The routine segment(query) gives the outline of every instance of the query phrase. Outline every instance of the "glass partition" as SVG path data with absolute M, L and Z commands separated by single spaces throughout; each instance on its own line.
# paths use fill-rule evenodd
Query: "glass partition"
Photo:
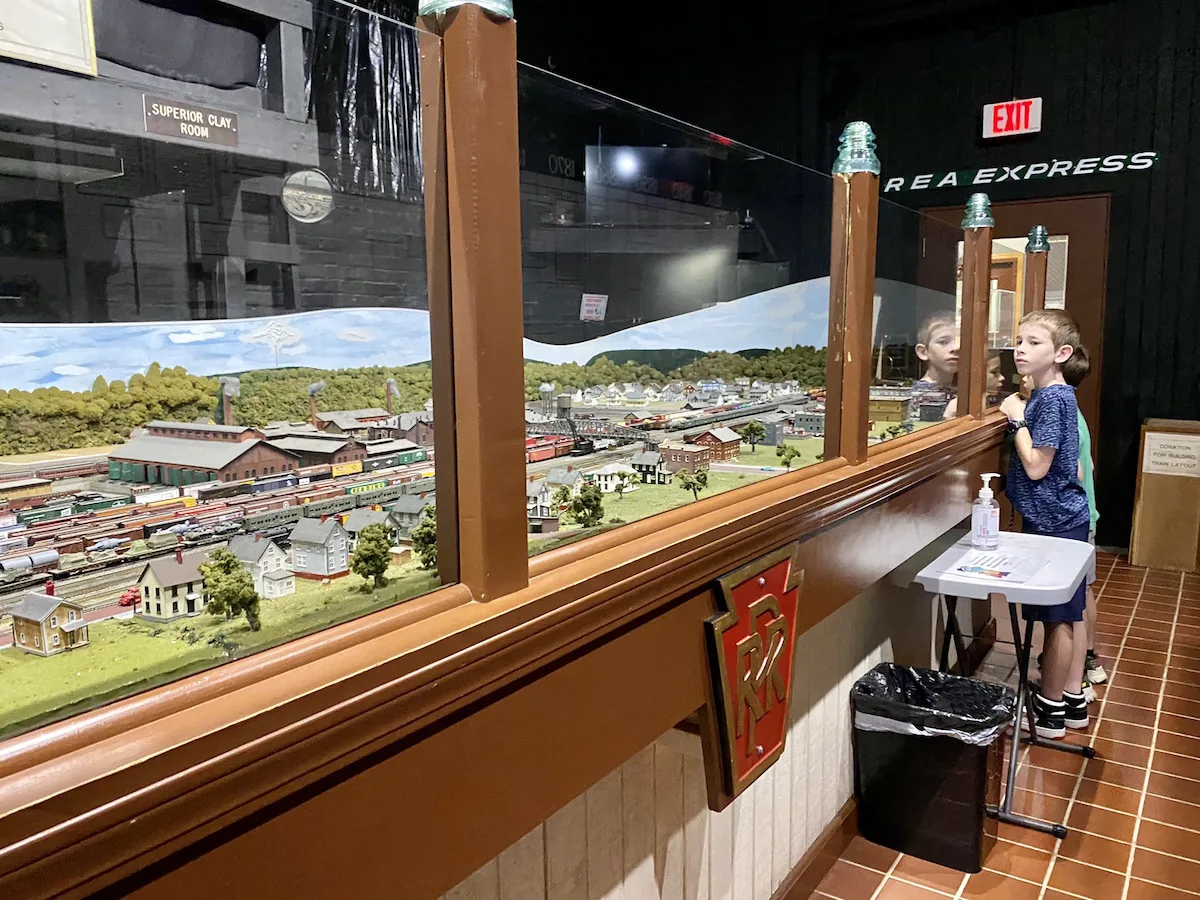
M 183 71 L 163 75 L 124 34 L 117 4 L 97 8 L 98 75 L 93 79 L 8 61 L 0 63 L 7 89 L 0 105 L 0 419 L 0 734 L 22 729 L 311 632 L 437 587 L 434 451 L 421 148 L 419 61 L 427 34 L 335 4 L 320 4 L 311 33 L 284 22 L 264 34 L 261 19 L 232 2 L 221 63 L 194 54 Z M 167 41 L 202 33 L 212 24 L 173 7 L 151 8 Z
M 527 450 L 527 506 L 531 553 L 813 464 L 823 454 L 825 353 L 828 336 L 831 180 L 824 175 L 526 65 L 519 68 Z
M 881 197 L 880 201 L 872 340 L 872 372 L 868 422 L 869 444 L 877 444 L 956 417 L 960 318 L 954 295 L 959 263 L 956 253 L 962 230 Z

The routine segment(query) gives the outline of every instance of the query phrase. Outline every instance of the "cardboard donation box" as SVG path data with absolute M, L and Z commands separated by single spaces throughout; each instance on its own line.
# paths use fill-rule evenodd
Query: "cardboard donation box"
M 1130 545 L 1131 562 L 1136 565 L 1194 572 L 1200 569 L 1200 422 L 1179 420 L 1147 419 L 1142 428 L 1133 527 Z

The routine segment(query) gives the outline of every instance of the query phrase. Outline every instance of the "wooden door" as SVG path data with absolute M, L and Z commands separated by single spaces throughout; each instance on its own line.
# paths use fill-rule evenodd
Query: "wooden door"
M 995 203 L 992 208 L 996 223 L 993 239 L 1024 238 L 1034 225 L 1044 225 L 1052 237 L 1067 235 L 1065 307 L 1079 324 L 1082 341 L 1089 351 L 1092 365 L 1091 373 L 1078 390 L 1078 401 L 1093 436 L 1093 446 L 1098 446 L 1101 423 L 1099 402 L 1103 373 L 1103 351 L 1102 344 L 1107 265 L 1110 197 L 1104 195 L 1083 197 Z M 928 215 L 949 224 L 960 224 L 964 212 L 961 206 L 921 210 Z

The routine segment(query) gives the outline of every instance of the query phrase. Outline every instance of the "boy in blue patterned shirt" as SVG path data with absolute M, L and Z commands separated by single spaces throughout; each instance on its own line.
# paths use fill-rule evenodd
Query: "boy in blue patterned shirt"
M 1010 501 L 1022 517 L 1024 532 L 1083 541 L 1088 541 L 1090 516 L 1087 496 L 1079 479 L 1078 409 L 1074 389 L 1066 383 L 1061 369 L 1081 342 L 1077 324 L 1062 310 L 1037 310 L 1021 318 L 1014 356 L 1019 374 L 1030 376 L 1034 390 L 1028 403 L 1015 393 L 1003 401 L 1000 409 L 1009 417 L 1014 443 L 1006 488 Z M 1082 582 L 1070 601 L 1053 607 L 1023 606 L 1024 618 L 1044 622 L 1045 638 L 1042 683 L 1033 700 L 1037 733 L 1044 738 L 1064 738 L 1066 728 L 1086 728 L 1089 723 L 1086 700 L 1079 688 L 1083 680 L 1087 640 L 1084 622 L 1086 584 Z

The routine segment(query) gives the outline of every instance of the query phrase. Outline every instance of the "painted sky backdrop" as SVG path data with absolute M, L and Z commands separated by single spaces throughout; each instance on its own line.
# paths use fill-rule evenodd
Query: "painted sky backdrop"
M 121 381 L 157 362 L 166 367 L 180 366 L 199 376 L 290 366 L 329 369 L 409 365 L 430 359 L 429 313 L 421 310 L 385 308 L 327 310 L 264 318 L 154 323 L 109 323 L 74 325 L 0 324 L 0 388 L 32 390 L 43 386 L 75 391 L 88 390 L 97 376 Z M 571 345 L 554 345 L 525 340 L 525 357 L 550 363 L 585 362 L 598 354 L 619 350 L 688 349 L 706 352 L 780 348 L 798 344 L 822 347 L 827 343 L 829 280 L 824 278 L 775 289 Z

